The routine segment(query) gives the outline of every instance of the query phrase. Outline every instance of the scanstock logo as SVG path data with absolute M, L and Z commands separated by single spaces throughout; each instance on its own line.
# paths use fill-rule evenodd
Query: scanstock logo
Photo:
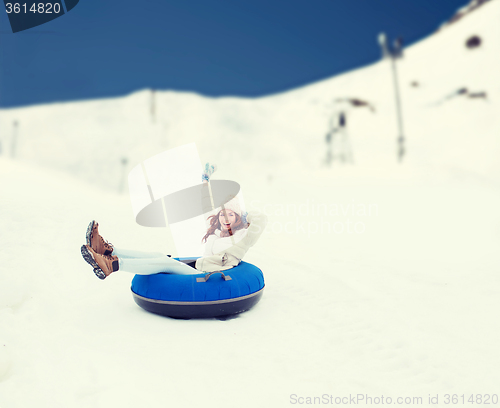
M 18 2 L 8 0 L 4 0 L 6 11 L 8 15 L 12 31 L 14 33 L 32 28 L 48 22 L 61 16 L 73 9 L 78 4 L 79 0 L 57 0 L 41 1 L 29 0 Z

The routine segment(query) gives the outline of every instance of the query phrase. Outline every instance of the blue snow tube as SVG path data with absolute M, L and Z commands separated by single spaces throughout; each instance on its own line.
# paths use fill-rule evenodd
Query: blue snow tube
M 192 275 L 184 275 L 165 273 L 150 275 L 134 275 L 131 288 L 135 302 L 141 307 L 150 312 L 170 317 L 183 319 L 227 316 L 243 312 L 254 306 L 261 298 L 265 285 L 262 271 L 251 263 L 242 262 L 237 266 L 222 272 L 204 273 Z

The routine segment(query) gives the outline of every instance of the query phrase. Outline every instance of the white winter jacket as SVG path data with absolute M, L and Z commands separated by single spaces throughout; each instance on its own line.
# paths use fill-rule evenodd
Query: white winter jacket
M 247 220 L 251 225 L 246 229 L 238 230 L 233 236 L 227 237 L 220 237 L 220 231 L 216 229 L 216 234 L 212 235 L 208 237 L 205 249 L 205 256 L 196 260 L 196 269 L 206 272 L 211 272 L 229 269 L 238 265 L 249 248 L 255 244 L 262 233 L 267 223 L 267 218 L 264 214 L 257 212 L 249 212 L 247 216 Z
M 208 236 L 205 246 L 204 257 L 211 256 L 220 252 L 224 251 L 240 241 L 247 233 L 249 229 L 241 229 L 237 231 L 231 236 L 225 237 L 221 237 L 221 231 L 217 229 L 213 235 Z

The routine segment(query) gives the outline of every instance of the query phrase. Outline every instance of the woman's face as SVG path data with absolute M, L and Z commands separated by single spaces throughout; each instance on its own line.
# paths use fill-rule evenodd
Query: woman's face
M 236 222 L 236 214 L 231 210 L 221 210 L 219 214 L 219 220 L 221 227 L 221 231 L 227 231 L 231 228 L 233 231 L 233 227 Z

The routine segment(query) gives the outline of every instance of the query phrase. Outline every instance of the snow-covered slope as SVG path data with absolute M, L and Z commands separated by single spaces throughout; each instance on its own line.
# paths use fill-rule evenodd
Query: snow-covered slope
M 245 258 L 263 269 L 266 282 L 264 297 L 255 308 L 232 320 L 175 320 L 149 314 L 134 304 L 130 291 L 131 274 L 117 272 L 104 281 L 98 280 L 79 254 L 89 219 L 97 218 L 103 236 L 119 247 L 167 252 L 165 230 L 135 226 L 127 197 L 106 193 L 70 177 L 1 158 L 0 163 L 0 207 L 0 408 L 41 408 L 169 406 L 176 407 L 285 407 L 304 398 L 367 396 L 374 398 L 422 398 L 423 403 L 438 394 L 441 407 L 446 394 L 497 394 L 500 355 L 496 322 L 500 301 L 500 286 L 498 248 L 500 241 L 499 191 L 470 181 L 428 183 L 407 176 L 398 181 L 356 179 L 336 180 L 319 174 L 315 180 L 298 173 L 296 180 L 261 185 L 252 205 L 268 213 L 271 221 L 262 238 Z

